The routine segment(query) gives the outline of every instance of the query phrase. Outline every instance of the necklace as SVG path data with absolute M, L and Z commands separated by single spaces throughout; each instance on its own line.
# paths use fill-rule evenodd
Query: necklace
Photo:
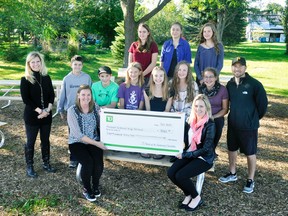
M 42 86 L 42 77 L 40 73 L 40 79 L 39 77 L 40 81 L 40 84 L 38 81 L 36 77 L 35 76 L 35 80 L 38 84 L 40 88 L 41 96 L 41 105 L 43 110 L 45 108 L 44 105 L 43 91 Z

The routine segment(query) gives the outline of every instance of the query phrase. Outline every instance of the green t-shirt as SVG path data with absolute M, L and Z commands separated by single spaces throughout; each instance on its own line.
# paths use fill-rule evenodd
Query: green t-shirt
M 115 82 L 111 81 L 109 86 L 105 87 L 102 86 L 102 82 L 101 81 L 97 81 L 99 82 L 93 83 L 92 88 L 92 92 L 93 98 L 98 105 L 101 106 L 105 106 L 111 104 L 111 102 L 118 102 L 118 98 L 117 95 L 119 86 Z

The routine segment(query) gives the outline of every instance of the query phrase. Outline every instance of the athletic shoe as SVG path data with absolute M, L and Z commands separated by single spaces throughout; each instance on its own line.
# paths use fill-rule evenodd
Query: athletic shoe
M 231 172 L 229 173 L 228 173 L 225 175 L 219 178 L 219 181 L 223 183 L 227 183 L 230 182 L 238 180 L 237 179 L 237 174 L 235 173 L 236 174 L 232 174 Z
M 78 162 L 76 161 L 70 161 L 69 166 L 69 168 L 76 168 L 78 164 Z
M 94 190 L 94 193 L 95 197 L 100 197 L 101 195 L 101 193 L 99 189 L 95 189 L 97 190 Z
M 92 202 L 96 201 L 96 198 L 94 194 L 90 194 L 84 189 L 83 194 L 84 196 L 88 201 Z
M 243 192 L 248 193 L 252 193 L 254 190 L 255 182 L 251 179 L 247 179 L 246 185 L 244 187 Z

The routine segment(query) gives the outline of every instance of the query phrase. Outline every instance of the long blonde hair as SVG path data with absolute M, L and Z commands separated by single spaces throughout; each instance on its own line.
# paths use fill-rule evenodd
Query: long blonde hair
M 194 99 L 192 104 L 192 108 L 190 116 L 188 120 L 189 125 L 193 120 L 194 119 L 198 118 L 196 117 L 195 104 L 197 100 L 202 100 L 204 102 L 206 109 L 207 114 L 209 118 L 209 119 L 213 119 L 212 114 L 211 105 L 209 100 L 207 96 L 203 94 L 198 94 Z
M 153 75 L 159 71 L 162 71 L 164 74 L 164 80 L 162 84 L 162 100 L 165 101 L 168 99 L 168 78 L 164 68 L 160 66 L 155 66 L 157 67 L 154 67 L 151 73 L 150 79 L 149 82 L 149 97 L 150 99 L 154 97 L 155 87 L 155 83 L 153 79 Z
M 35 51 L 33 51 L 29 53 L 26 58 L 25 71 L 25 78 L 30 82 L 33 84 L 35 83 L 35 77 L 33 76 L 33 72 L 30 66 L 30 62 L 33 61 L 31 60 L 37 57 L 40 59 L 41 63 L 41 67 L 39 72 L 42 76 L 46 76 L 48 73 L 44 60 L 44 56 L 40 53 Z
M 138 81 L 137 85 L 141 87 L 143 86 L 144 82 L 144 78 L 141 64 L 138 62 L 134 62 L 130 63 L 127 69 L 126 74 L 126 78 L 125 82 L 126 84 L 126 88 L 129 88 L 131 84 L 131 80 L 129 76 L 129 72 L 133 67 L 139 70 L 140 72 L 139 76 L 138 77 Z

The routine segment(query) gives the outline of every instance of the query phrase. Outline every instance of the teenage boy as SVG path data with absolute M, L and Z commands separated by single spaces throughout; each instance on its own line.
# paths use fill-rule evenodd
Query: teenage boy
M 93 98 L 97 104 L 101 107 L 105 108 L 115 108 L 118 102 L 118 98 L 117 96 L 119 85 L 114 82 L 110 80 L 112 75 L 112 73 L 111 69 L 107 66 L 103 66 L 98 69 L 98 76 L 100 80 L 92 85 L 92 92 Z
M 254 179 L 256 168 L 256 161 L 257 145 L 259 122 L 266 112 L 268 103 L 266 92 L 262 84 L 257 80 L 249 75 L 246 71 L 246 60 L 242 57 L 237 57 L 232 60 L 232 72 L 234 76 L 227 84 L 227 88 L 229 96 L 230 110 L 228 117 L 228 123 L 227 140 L 229 164 L 229 173 L 219 178 L 219 182 L 225 183 L 235 181 L 237 180 L 236 168 L 237 150 L 240 149 L 240 152 L 246 155 L 248 167 L 248 177 L 243 192 L 248 193 L 253 193 L 255 184 Z
M 81 71 L 83 67 L 83 59 L 80 55 L 76 55 L 71 58 L 71 65 L 72 71 L 67 74 L 63 79 L 63 81 L 61 89 L 60 96 L 57 108 L 57 110 L 61 117 L 61 119 L 66 120 L 66 113 L 69 107 L 75 104 L 76 97 L 78 88 L 81 86 L 79 85 L 85 84 L 91 86 L 92 82 L 91 77 L 87 74 Z M 70 160 L 69 167 L 72 168 L 76 168 L 78 164 L 73 154 L 70 153 Z

